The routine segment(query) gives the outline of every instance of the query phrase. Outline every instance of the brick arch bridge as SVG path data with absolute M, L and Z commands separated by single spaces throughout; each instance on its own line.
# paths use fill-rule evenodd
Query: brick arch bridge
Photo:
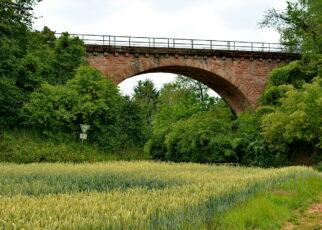
M 200 81 L 219 94 L 230 106 L 237 113 L 241 112 L 249 108 L 253 108 L 257 106 L 259 98 L 263 91 L 269 75 L 273 68 L 287 63 L 300 58 L 299 54 L 295 52 L 290 52 L 290 46 L 286 48 L 280 44 L 274 43 L 237 42 L 225 41 L 201 40 L 159 38 L 142 38 L 106 36 L 91 35 L 77 35 L 85 41 L 88 61 L 90 65 L 98 69 L 105 75 L 117 84 L 131 77 L 141 74 L 159 72 L 180 74 L 193 79 Z M 83 36 L 89 36 L 87 39 Z

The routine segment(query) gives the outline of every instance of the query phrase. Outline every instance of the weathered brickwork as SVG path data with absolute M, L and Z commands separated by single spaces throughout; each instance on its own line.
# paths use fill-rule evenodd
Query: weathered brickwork
M 264 89 L 269 74 L 273 68 L 284 64 L 292 60 L 299 58 L 299 55 L 290 54 L 231 51 L 223 51 L 187 50 L 177 50 L 138 48 L 122 48 L 95 46 L 87 46 L 88 58 L 90 65 L 100 70 L 108 77 L 118 84 L 126 79 L 143 73 L 162 72 L 180 74 L 198 80 L 202 82 L 215 91 L 229 104 L 234 111 L 238 113 L 250 107 L 256 107 L 260 96 Z

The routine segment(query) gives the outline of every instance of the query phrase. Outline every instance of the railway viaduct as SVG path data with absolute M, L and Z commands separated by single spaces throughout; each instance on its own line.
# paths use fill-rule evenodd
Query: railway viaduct
M 95 67 L 116 84 L 120 83 L 128 78 L 141 74 L 159 72 L 180 74 L 202 82 L 220 95 L 230 106 L 237 113 L 241 112 L 249 108 L 255 108 L 258 104 L 258 100 L 264 89 L 270 72 L 276 67 L 286 64 L 289 62 L 300 58 L 300 54 L 290 47 L 275 43 L 249 42 L 208 40 L 132 37 L 89 35 L 76 35 L 83 40 L 86 46 L 87 58 L 91 66 Z

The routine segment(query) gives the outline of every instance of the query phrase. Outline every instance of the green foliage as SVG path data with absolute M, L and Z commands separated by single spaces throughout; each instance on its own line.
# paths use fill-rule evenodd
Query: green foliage
M 281 85 L 290 84 L 294 86 L 296 88 L 301 88 L 304 83 L 309 82 L 315 77 L 319 74 L 319 72 L 317 68 L 322 62 L 322 55 L 321 57 L 320 55 L 318 60 L 311 60 L 307 61 L 303 60 L 291 62 L 291 63 L 285 66 L 274 69 L 270 75 L 269 80 L 269 85 L 272 86 L 277 86 Z
M 204 163 L 225 162 L 237 162 L 237 157 L 234 151 L 238 144 L 238 140 L 232 134 L 232 122 L 230 119 L 231 116 L 229 108 L 223 104 L 219 104 L 210 110 L 205 112 L 199 113 L 187 119 L 179 121 L 172 125 L 168 133 L 165 138 L 165 143 L 167 151 L 165 156 L 166 160 L 178 162 L 183 161 L 188 161 Z
M 82 41 L 77 37 L 71 38 L 68 33 L 63 33 L 60 38 L 56 40 L 55 47 L 55 61 L 54 65 L 56 77 L 56 81 L 52 83 L 64 83 L 75 75 L 75 71 L 78 67 L 86 62 L 82 59 L 85 55 L 85 48 Z
M 296 178 L 282 184 L 276 186 L 268 191 L 262 192 L 251 198 L 235 206 L 224 213 L 220 217 L 216 216 L 213 220 L 215 229 L 265 229 L 270 230 L 274 229 L 278 230 L 282 228 L 285 223 L 291 219 L 294 219 L 294 215 L 298 209 L 302 209 L 308 206 L 311 202 L 316 200 L 321 195 L 320 192 L 322 189 L 322 180 L 318 175 L 317 177 L 303 178 Z
M 1 131 L 0 144 L 0 162 L 9 162 L 25 164 L 37 162 L 72 162 L 76 163 L 87 162 L 114 161 L 112 160 L 145 160 L 149 159 L 149 155 L 144 155 L 141 150 L 137 149 L 122 151 L 118 151 L 117 153 L 107 152 L 95 145 L 86 142 L 82 143 L 78 140 L 75 140 L 73 136 L 65 133 L 55 133 L 56 138 L 49 138 L 34 130 L 19 129 L 7 131 L 8 130 Z
M 188 89 L 179 84 L 175 83 L 169 83 L 164 86 L 161 90 L 158 102 L 157 111 L 154 115 L 152 125 L 153 123 L 153 129 L 162 131 L 163 129 L 167 129 L 170 125 L 181 119 L 187 118 L 198 112 L 203 111 L 204 105 L 196 96 L 195 92 Z
M 39 88 L 41 84 L 48 82 L 52 84 L 64 83 L 73 76 L 77 67 L 84 62 L 83 58 L 85 54 L 82 42 L 77 38 L 71 38 L 68 34 L 64 34 L 56 40 L 54 33 L 45 27 L 43 31 L 39 32 L 32 32 L 28 30 L 21 31 L 14 34 L 9 33 L 9 35 L 0 36 L 0 78 L 1 82 L 10 82 L 10 86 L 7 90 L 0 91 L 0 98 L 6 100 L 4 104 L 0 104 L 0 111 L 7 111 L 11 118 L 6 121 L 0 120 L 0 125 L 13 126 L 20 122 L 22 104 L 28 100 L 30 93 Z M 16 97 L 13 95 L 15 90 Z M 8 90 L 12 91 L 9 94 Z M 67 50 L 62 51 L 63 48 Z
M 88 67 L 80 67 L 77 71 L 75 78 L 69 81 L 64 85 L 60 85 L 54 86 L 47 83 L 43 85 L 38 91 L 31 94 L 30 101 L 24 105 L 24 109 L 26 116 L 26 125 L 34 127 L 40 130 L 53 133 L 60 131 L 73 133 L 76 137 L 80 130 L 79 124 L 88 124 L 92 126 L 89 132 L 89 140 L 95 142 L 108 149 L 113 149 L 121 145 L 119 137 L 122 130 L 119 130 L 121 120 L 119 116 L 123 99 L 120 95 L 116 86 L 109 80 L 105 79 L 99 71 Z
M 292 44 L 295 49 L 299 44 L 303 51 L 310 53 L 322 53 L 322 33 L 321 35 L 322 27 L 322 15 L 321 17 L 322 2 L 319 0 L 292 0 L 290 1 L 286 1 L 287 5 L 285 11 L 281 12 L 275 9 L 272 9 L 267 12 L 263 20 L 260 24 L 264 27 L 271 27 L 276 29 L 280 33 L 282 42 L 289 44 Z
M 33 13 L 33 8 L 35 4 L 41 1 L 42 0 L 15 0 L 17 1 L 9 0 L 1 0 L 0 3 L 0 26 L 9 25 L 14 25 L 23 27 L 27 26 L 31 26 L 32 22 L 34 18 Z
M 132 101 L 129 97 L 125 97 L 123 102 L 120 103 L 121 108 L 119 117 L 121 121 L 119 125 L 119 129 L 121 130 L 120 139 L 119 141 L 124 149 L 138 148 L 142 148 L 146 140 L 146 127 L 144 121 L 145 121 L 142 115 L 142 111 L 138 104 Z
M 208 108 L 215 103 L 214 98 L 209 95 L 209 88 L 201 82 L 190 78 L 179 75 L 176 77 L 175 84 L 179 87 L 190 91 L 194 93 L 196 97 L 201 103 L 205 110 L 206 109 Z
M 322 118 L 321 119 L 322 109 L 322 80 L 318 77 L 310 84 L 304 84 L 302 89 L 294 89 L 287 92 L 285 98 L 280 99 L 280 106 L 276 107 L 274 112 L 263 115 L 262 122 L 263 136 L 268 141 L 270 149 L 281 151 L 287 151 L 291 149 L 295 152 L 304 153 L 308 158 L 312 155 L 317 155 L 321 148 Z
M 239 139 L 239 145 L 237 149 L 237 153 L 239 157 L 239 162 L 244 165 L 252 166 L 269 167 L 276 167 L 285 165 L 289 164 L 285 153 L 274 151 L 270 151 L 267 144 L 266 140 L 262 137 L 261 132 L 261 119 L 262 115 L 272 110 L 266 108 L 265 111 L 262 107 L 259 111 L 252 111 L 241 113 L 236 121 L 236 135 Z
M 140 114 L 142 121 L 143 119 L 144 125 L 143 129 L 144 140 L 146 140 L 151 136 L 152 128 L 152 118 L 155 112 L 156 108 L 156 104 L 159 96 L 158 92 L 154 86 L 153 82 L 150 80 L 146 80 L 144 81 L 139 81 L 135 87 L 134 86 L 133 102 L 137 105 L 140 110 Z
M 199 111 L 186 117 L 176 120 L 175 119 L 167 121 L 169 125 L 165 126 L 161 129 L 155 129 L 153 135 L 145 145 L 145 152 L 149 153 L 154 159 L 159 159 L 163 160 L 179 162 L 183 161 L 188 162 L 200 162 L 204 163 L 225 162 L 237 162 L 237 156 L 235 150 L 238 145 L 239 139 L 233 135 L 233 127 L 231 111 L 223 101 L 219 101 L 211 107 L 210 107 L 208 111 Z M 182 112 L 185 116 L 187 110 L 175 110 Z M 184 100 L 181 96 L 180 100 Z M 190 104 L 192 107 L 196 105 Z
M 151 135 L 150 139 L 145 143 L 144 148 L 144 153 L 151 156 L 153 160 L 166 160 L 166 156 L 165 156 L 167 151 L 165 143 L 164 144 L 166 134 L 168 133 L 168 130 L 163 130 L 161 131 L 154 131 L 153 135 Z
M 294 88 L 292 85 L 280 85 L 276 86 L 271 86 L 266 89 L 261 96 L 260 100 L 262 105 L 266 105 L 268 106 L 270 105 L 275 106 L 280 104 L 280 99 L 285 96 L 286 93 Z
M 43 84 L 41 88 L 35 92 L 31 94 L 30 99 L 24 106 L 25 122 L 27 126 L 36 128 L 48 136 L 54 137 L 56 133 L 62 132 L 71 134 L 74 137 L 78 137 L 80 130 L 80 124 L 89 124 L 91 127 L 88 133 L 89 141 L 103 147 L 108 150 L 113 150 L 123 148 L 139 147 L 142 143 L 142 120 L 138 106 L 128 99 L 121 96 L 115 84 L 104 77 L 100 72 L 89 67 L 80 67 L 77 71 L 75 78 L 62 85 L 51 85 L 48 83 Z
M 17 123 L 22 120 L 21 119 L 21 115 L 20 110 L 16 109 L 21 107 L 24 100 L 25 100 L 24 96 L 24 92 L 18 87 L 16 86 L 15 81 L 9 78 L 0 77 L 0 127 L 2 127 L 7 126 L 11 124 Z

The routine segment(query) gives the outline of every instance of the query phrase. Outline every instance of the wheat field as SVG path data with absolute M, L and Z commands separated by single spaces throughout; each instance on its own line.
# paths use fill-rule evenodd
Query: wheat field
M 241 167 L 205 165 L 188 163 L 182 164 L 151 162 L 143 161 L 141 162 L 115 162 L 87 164 L 31 164 L 27 165 L 5 164 L 0 164 L 0 228 L 9 229 L 195 229 L 206 225 L 219 213 L 228 209 L 237 202 L 244 200 L 260 191 L 271 188 L 281 183 L 297 178 L 304 178 L 318 175 L 312 169 L 304 167 L 293 167 L 278 169 L 245 168 Z

